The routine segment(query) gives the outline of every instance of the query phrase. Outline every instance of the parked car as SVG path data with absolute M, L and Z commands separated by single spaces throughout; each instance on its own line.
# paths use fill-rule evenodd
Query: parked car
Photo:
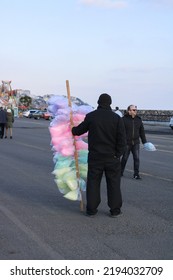
M 31 115 L 37 111 L 36 109 L 29 109 L 31 110 L 26 110 L 28 111 L 23 112 L 23 116 L 27 118 L 29 118 L 33 116 Z
M 38 110 L 36 112 L 32 114 L 32 116 L 34 119 L 38 119 L 43 118 L 43 115 L 45 112 L 46 111 Z
M 173 128 L 173 117 L 171 117 L 170 120 L 169 125 L 171 128 L 172 130 Z
M 46 120 L 51 120 L 53 117 L 53 115 L 47 111 L 48 112 L 44 112 L 43 114 L 43 118 Z

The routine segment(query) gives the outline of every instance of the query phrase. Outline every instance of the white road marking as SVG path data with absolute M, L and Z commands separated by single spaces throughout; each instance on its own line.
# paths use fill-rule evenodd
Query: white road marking
M 50 246 L 40 239 L 40 237 L 36 234 L 28 227 L 23 223 L 9 210 L 6 207 L 1 204 L 0 207 L 0 209 L 8 219 L 24 232 L 27 236 L 35 242 L 36 242 L 39 247 L 49 256 L 51 257 L 49 258 L 62 260 L 65 258 L 57 252 L 53 250 Z

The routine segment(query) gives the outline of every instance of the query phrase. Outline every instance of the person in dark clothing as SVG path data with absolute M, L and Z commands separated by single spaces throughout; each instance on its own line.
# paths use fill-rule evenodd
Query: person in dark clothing
M 121 117 L 123 117 L 123 115 L 121 111 L 120 111 L 118 106 L 116 106 L 115 109 L 115 113 L 119 115 Z
M 3 107 L 0 107 L 0 138 L 2 139 L 4 136 L 4 130 L 7 120 L 7 114 L 5 110 L 4 111 Z
M 7 111 L 7 122 L 5 128 L 6 126 L 5 137 L 6 139 L 8 135 L 8 129 L 10 132 L 10 139 L 12 139 L 12 131 L 14 120 L 14 116 L 12 110 L 8 108 Z
M 121 162 L 121 176 L 123 176 L 123 175 L 128 158 L 131 152 L 133 156 L 134 164 L 134 176 L 133 174 L 134 179 L 141 179 L 140 175 L 139 174 L 139 166 L 140 162 L 139 158 L 140 142 L 140 138 L 143 144 L 147 142 L 146 138 L 143 124 L 141 119 L 137 114 L 137 107 L 134 105 L 129 105 L 127 109 L 127 112 L 122 119 L 123 119 L 125 127 L 127 144 L 126 149 L 122 157 Z
M 107 193 L 108 205 L 110 209 L 110 216 L 115 217 L 121 213 L 122 202 L 122 198 L 120 186 L 121 176 L 121 169 L 120 158 L 124 151 L 126 145 L 125 130 L 122 118 L 113 112 L 110 106 L 112 102 L 111 96 L 103 92 L 98 99 L 98 105 L 97 109 L 87 114 L 83 122 L 76 127 L 71 128 L 73 135 L 81 135 L 88 131 L 88 166 L 87 183 L 86 198 L 87 202 L 86 209 L 86 215 L 92 216 L 96 214 L 101 200 L 100 190 L 101 180 L 104 172 L 106 177 L 107 189 Z

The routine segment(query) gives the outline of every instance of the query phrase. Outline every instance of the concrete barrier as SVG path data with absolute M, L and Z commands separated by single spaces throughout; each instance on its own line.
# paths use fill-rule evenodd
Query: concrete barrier
M 141 117 L 143 121 L 149 121 L 154 124 L 154 122 L 165 122 L 163 123 L 170 125 L 168 124 L 169 122 L 171 117 L 173 117 L 173 110 L 138 110 L 137 112 L 140 117 Z M 124 114 L 125 110 L 121 109 L 120 111 Z

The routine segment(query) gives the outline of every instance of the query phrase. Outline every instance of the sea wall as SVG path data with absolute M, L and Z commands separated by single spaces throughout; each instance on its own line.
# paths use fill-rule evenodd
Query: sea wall
M 170 121 L 170 117 L 173 117 L 173 110 L 138 110 L 137 112 L 140 117 L 141 117 L 143 121 L 155 121 L 164 122 L 168 122 Z M 124 113 L 125 110 L 119 110 L 123 113 Z

